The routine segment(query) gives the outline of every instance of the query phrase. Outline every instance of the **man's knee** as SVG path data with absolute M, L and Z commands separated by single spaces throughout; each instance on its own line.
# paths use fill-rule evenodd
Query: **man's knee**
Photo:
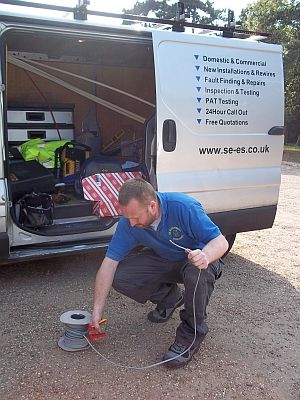
M 147 299 L 144 298 L 140 289 L 135 285 L 130 283 L 130 282 L 119 279 L 115 277 L 112 283 L 112 286 L 117 292 L 135 300 L 136 301 L 141 303 L 145 303 Z
M 200 270 L 194 266 L 190 263 L 187 263 L 184 273 L 184 281 L 193 284 L 195 284 L 199 277 L 199 284 L 214 283 L 221 273 L 221 270 L 219 266 L 219 261 L 210 264 L 209 265 L 206 269 L 202 269 Z
M 130 282 L 130 280 L 126 274 L 123 269 L 118 267 L 116 270 L 115 274 L 113 279 L 112 286 L 116 291 L 122 292 L 126 289 L 127 291 L 133 284 L 133 282 Z
M 143 284 L 133 279 L 131 275 L 126 274 L 126 271 L 118 267 L 115 274 L 112 284 L 112 287 L 118 292 L 140 303 L 145 303 L 148 299 L 149 295 Z

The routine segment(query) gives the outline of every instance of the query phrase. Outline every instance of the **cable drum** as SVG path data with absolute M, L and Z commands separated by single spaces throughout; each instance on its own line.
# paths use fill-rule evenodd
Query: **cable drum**
M 60 318 L 60 321 L 65 324 L 64 334 L 58 341 L 58 346 L 62 349 L 66 351 L 72 352 L 84 350 L 89 348 L 89 344 L 84 336 L 88 335 L 88 328 L 91 321 L 91 315 L 88 311 L 74 310 L 72 311 L 68 311 L 62 314 Z

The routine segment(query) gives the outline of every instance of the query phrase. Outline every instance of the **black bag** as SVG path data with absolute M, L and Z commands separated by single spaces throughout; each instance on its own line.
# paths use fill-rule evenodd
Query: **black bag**
M 95 157 L 92 157 L 85 161 L 82 166 L 80 172 L 81 178 L 85 178 L 85 177 L 93 175 L 97 173 L 120 172 L 122 172 L 122 168 L 120 164 L 110 157 L 106 156 L 99 156 Z
M 27 195 L 26 195 L 21 199 L 19 200 L 20 210 L 19 221 L 24 227 L 33 228 L 37 228 L 45 226 L 53 225 L 53 203 L 52 198 L 50 195 L 43 193 L 32 193 Z
M 81 182 L 83 178 L 93 175 L 97 173 L 118 172 L 122 172 L 122 168 L 120 164 L 112 159 L 111 157 L 105 156 L 98 156 L 96 157 L 92 157 L 84 162 L 80 170 L 80 174 L 76 177 L 74 187 L 75 187 L 75 191 L 79 196 L 83 197 L 83 191 Z

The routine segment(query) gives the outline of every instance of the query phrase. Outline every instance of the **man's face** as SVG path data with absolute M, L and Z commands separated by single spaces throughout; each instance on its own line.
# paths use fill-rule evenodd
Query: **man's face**
M 121 206 L 122 215 L 128 219 L 132 227 L 142 228 L 142 229 L 147 227 L 154 222 L 154 221 L 159 215 L 159 208 L 158 204 L 155 200 L 151 200 L 149 204 L 145 205 L 140 203 L 135 199 L 131 199 L 126 206 Z

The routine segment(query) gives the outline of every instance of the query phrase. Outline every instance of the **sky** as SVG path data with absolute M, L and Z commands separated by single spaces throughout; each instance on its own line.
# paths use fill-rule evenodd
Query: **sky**
M 127 9 L 132 8 L 136 1 L 137 0 L 90 0 L 90 4 L 89 8 L 103 11 L 107 12 L 122 13 L 123 8 Z M 226 0 L 228 1 L 220 0 L 211 0 L 215 8 L 221 9 L 225 8 L 234 10 L 236 19 L 238 19 L 242 8 L 246 8 L 247 4 L 254 2 L 251 0 Z M 43 3 L 63 5 L 67 7 L 73 7 L 77 4 L 77 0 L 64 0 L 63 2 L 56 0 L 31 0 L 31 1 Z M 10 5 L 3 5 L 2 3 L 1 8 L 4 10 L 11 11 L 15 11 L 15 7 Z M 27 14 L 29 10 L 25 11 L 26 9 L 22 7 L 22 11 L 23 9 Z M 41 10 L 38 12 L 41 13 Z

